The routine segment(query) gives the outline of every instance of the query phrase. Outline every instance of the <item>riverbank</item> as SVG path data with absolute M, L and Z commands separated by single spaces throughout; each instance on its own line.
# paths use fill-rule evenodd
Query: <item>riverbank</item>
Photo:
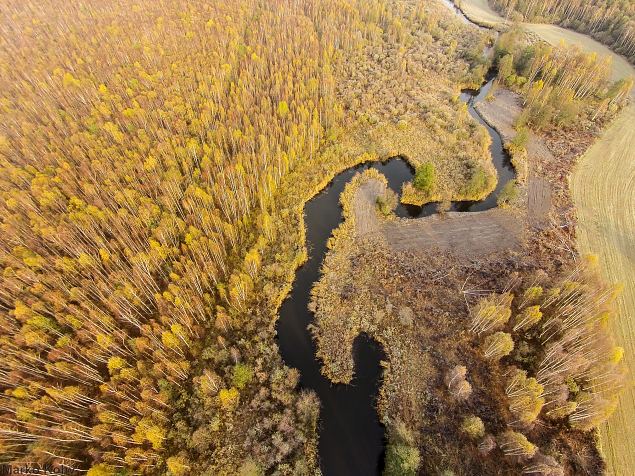
M 438 474 L 445 471 L 461 474 L 519 474 L 528 469 L 527 458 L 506 458 L 499 449 L 488 458 L 478 444 L 484 435 L 499 435 L 509 429 L 509 405 L 504 392 L 511 362 L 524 362 L 525 343 L 519 342 L 519 353 L 502 364 L 487 362 L 479 348 L 479 341 L 470 330 L 471 306 L 476 297 L 491 290 L 507 289 L 513 279 L 532 285 L 548 275 L 537 270 L 535 259 L 498 236 L 481 237 L 489 248 L 459 246 L 468 233 L 466 226 L 453 227 L 476 217 L 482 227 L 490 214 L 512 213 L 501 209 L 472 213 L 459 213 L 407 220 L 384 215 L 376 205 L 379 199 L 389 202 L 386 180 L 373 170 L 356 176 L 341 196 L 345 220 L 335 233 L 322 268 L 322 276 L 312 291 L 312 309 L 316 312 L 312 329 L 323 365 L 322 372 L 334 381 L 348 382 L 357 372 L 351 350 L 355 336 L 363 332 L 382 344 L 388 356 L 378 410 L 392 438 L 396 428 L 406 429 L 420 457 L 422 474 Z M 594 433 L 574 430 L 559 422 L 518 429 L 546 455 L 558 455 L 558 463 L 551 457 L 537 457 L 533 462 L 564 469 L 564 474 L 602 474 L 603 463 L 595 447 Z M 394 235 L 384 233 L 385 227 L 399 226 L 407 234 L 409 224 L 424 224 L 432 221 L 435 235 L 445 230 L 449 235 L 425 246 L 412 245 L 399 251 L 390 245 Z M 448 392 L 447 375 L 457 368 L 467 368 L 470 398 L 459 398 Z M 466 418 L 477 418 L 484 428 L 471 437 L 464 430 Z M 458 245 L 454 248 L 446 246 L 448 241 Z
M 628 105 L 579 160 L 570 177 L 570 185 L 573 203 L 577 213 L 576 246 L 581 254 L 595 253 L 599 255 L 602 275 L 607 281 L 623 283 L 624 292 L 618 297 L 617 304 L 621 318 L 608 324 L 619 342 L 626 350 L 624 358 L 630 369 L 635 369 L 635 258 L 631 253 L 635 243 L 635 220 L 633 216 L 635 189 L 635 127 L 635 104 Z M 628 473 L 635 465 L 635 441 L 630 436 L 634 427 L 635 413 L 635 393 L 630 386 L 621 397 L 617 412 L 600 429 L 601 436 L 600 440 L 606 456 L 609 474 L 619 475 Z M 525 28 L 552 44 L 558 44 L 561 40 L 577 45 L 586 51 L 609 55 L 613 58 L 612 80 L 635 76 L 635 70 L 623 57 L 612 52 L 608 48 L 587 36 L 552 25 L 522 24 Z M 506 20 L 492 10 L 485 0 L 462 0 L 459 4 L 465 15 L 476 23 L 491 25 L 504 25 Z

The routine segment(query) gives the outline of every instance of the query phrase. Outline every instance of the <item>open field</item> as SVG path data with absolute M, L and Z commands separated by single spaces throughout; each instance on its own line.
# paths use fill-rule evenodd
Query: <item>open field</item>
M 460 0 L 455 2 L 468 18 L 475 23 L 488 27 L 496 28 L 507 22 L 498 13 L 491 9 L 486 0 Z

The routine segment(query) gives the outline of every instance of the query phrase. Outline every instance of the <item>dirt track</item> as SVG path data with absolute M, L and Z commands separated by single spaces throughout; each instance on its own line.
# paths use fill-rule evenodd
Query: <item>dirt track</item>
M 481 259 L 493 254 L 516 249 L 520 246 L 523 227 L 521 218 L 509 210 L 495 209 L 482 212 L 474 212 L 464 213 L 456 212 L 415 219 L 396 218 L 389 220 L 379 220 L 376 211 L 376 198 L 385 191 L 386 185 L 377 180 L 370 180 L 362 185 L 357 191 L 354 201 L 356 232 L 357 236 L 379 238 L 395 251 L 426 252 L 433 250 L 448 252 L 463 259 Z

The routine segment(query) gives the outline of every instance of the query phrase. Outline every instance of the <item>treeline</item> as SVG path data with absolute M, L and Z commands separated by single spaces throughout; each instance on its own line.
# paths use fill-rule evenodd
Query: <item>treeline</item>
M 564 474 L 569 461 L 558 461 L 542 451 L 540 440 L 549 445 L 570 428 L 585 431 L 596 428 L 612 414 L 617 406 L 619 393 L 627 386 L 626 367 L 622 361 L 624 350 L 615 344 L 605 324 L 614 317 L 613 302 L 620 288 L 605 285 L 597 277 L 596 257 L 589 257 L 560 279 L 552 281 L 539 272 L 531 285 L 522 287 L 514 296 L 511 291 L 482 298 L 472 311 L 471 331 L 477 335 L 481 353 L 494 366 L 499 366 L 499 374 L 503 379 L 501 413 L 506 422 L 507 431 L 496 435 L 490 434 L 484 426 L 475 438 L 483 455 L 497 449 L 513 461 L 523 461 L 525 474 Z M 462 380 L 449 372 L 450 388 L 457 387 Z M 559 435 L 545 436 L 545 426 Z
M 589 1 L 579 0 L 491 0 L 492 6 L 510 18 L 513 12 L 519 13 L 526 21 L 558 23 L 564 27 L 588 34 L 608 46 L 614 51 L 627 57 L 631 63 L 635 63 L 635 4 L 630 0 L 593 0 Z
M 537 129 L 544 128 L 552 124 L 559 126 L 567 126 L 574 122 L 580 114 L 587 113 L 594 118 L 616 109 L 624 103 L 633 85 L 633 78 L 620 80 L 610 84 L 611 57 L 599 57 L 593 53 L 584 53 L 577 47 L 562 44 L 556 47 L 543 42 L 528 43 L 522 31 L 518 27 L 514 27 L 500 37 L 495 50 L 499 81 L 523 93 L 526 108 L 518 120 L 520 127 L 526 123 Z
M 144 473 L 258 474 L 275 467 L 282 474 L 305 474 L 317 464 L 314 452 L 317 403 L 311 393 L 297 393 L 298 372 L 284 368 L 273 344 L 272 315 L 293 269 L 302 259 L 297 206 L 337 168 L 367 158 L 336 149 L 324 153 L 325 140 L 332 141 L 357 111 L 346 112 L 337 89 L 353 51 L 369 60 L 384 44 L 397 45 L 427 31 L 425 48 L 443 59 L 445 24 L 414 2 L 243 0 L 192 5 L 184 0 L 108 0 L 96 3 L 7 1 L 0 12 L 0 261 L 4 278 L 0 284 L 0 444 L 3 462 L 45 462 L 88 470 L 89 474 Z M 433 65 L 439 74 L 466 66 L 450 57 Z M 453 124 L 453 108 L 445 109 L 443 127 Z M 436 101 L 427 114 L 434 122 Z M 404 69 L 415 64 L 403 57 Z

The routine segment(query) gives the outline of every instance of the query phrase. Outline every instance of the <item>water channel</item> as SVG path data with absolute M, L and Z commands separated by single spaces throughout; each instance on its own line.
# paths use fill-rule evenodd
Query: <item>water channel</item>
M 414 170 L 403 158 L 395 157 L 381 163 L 375 162 L 363 164 L 344 171 L 336 176 L 327 187 L 307 203 L 304 210 L 308 259 L 297 271 L 292 290 L 281 306 L 277 328 L 278 345 L 285 364 L 299 370 L 301 375 L 300 387 L 315 390 L 321 402 L 319 437 L 320 464 L 324 476 L 369 476 L 381 474 L 385 444 L 385 430 L 378 417 L 375 406 L 382 375 L 381 361 L 385 355 L 380 345 L 365 334 L 355 340 L 353 348 L 355 365 L 354 378 L 350 385 L 333 384 L 320 373 L 321 362 L 315 357 L 316 345 L 307 327 L 314 317 L 308 308 L 311 288 L 320 277 L 320 267 L 327 251 L 326 242 L 343 219 L 338 197 L 355 174 L 365 169 L 374 168 L 386 177 L 391 188 L 399 193 L 404 183 L 412 179 Z M 468 105 L 469 114 L 486 128 L 492 140 L 490 150 L 498 175 L 498 182 L 495 190 L 481 202 L 453 202 L 452 210 L 465 212 L 480 211 L 495 207 L 498 194 L 507 182 L 516 176 L 499 134 L 484 121 L 474 106 L 486 96 L 492 84 L 491 79 L 478 91 L 463 91 L 459 98 Z M 437 204 L 429 204 L 422 207 L 405 206 L 400 204 L 395 211 L 398 216 L 413 218 L 428 216 L 436 212 Z

